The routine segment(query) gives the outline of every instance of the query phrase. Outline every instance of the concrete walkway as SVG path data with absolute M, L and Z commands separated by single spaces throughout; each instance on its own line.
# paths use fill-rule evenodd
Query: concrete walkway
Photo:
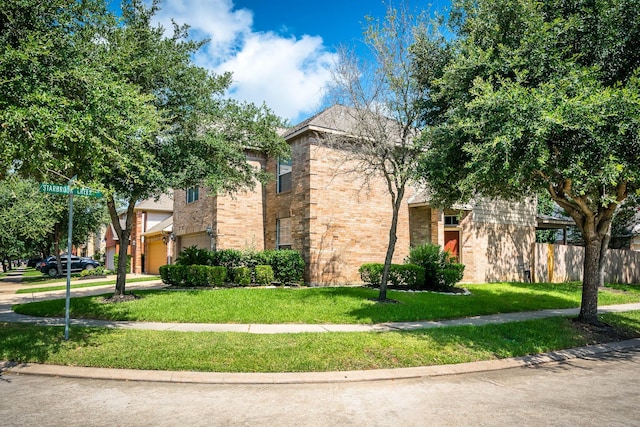
M 294 383 L 377 380 L 420 377 L 499 369 L 521 366 L 528 366 L 580 357 L 588 357 L 598 354 L 640 347 L 640 338 L 619 343 L 604 344 L 526 357 L 442 366 L 364 371 L 308 373 L 252 374 L 177 372 L 168 372 L 72 367 L 33 364 L 21 365 L 0 362 L 0 370 L 15 373 L 132 380 L 225 383 Z M 334 332 L 405 331 L 453 326 L 472 325 L 476 326 L 564 316 L 576 316 L 579 312 L 579 308 L 497 314 L 439 321 L 393 322 L 370 325 L 350 324 L 220 324 L 108 321 L 85 319 L 71 319 L 70 324 L 76 326 L 95 326 L 113 328 L 192 332 L 237 332 L 266 334 L 313 332 L 317 333 Z M 64 319 L 26 316 L 12 312 L 12 304 L 31 302 L 64 297 L 64 290 L 15 295 L 16 288 L 24 289 L 24 286 L 9 284 L 5 281 L 0 283 L 0 322 L 12 322 L 59 326 L 64 325 Z M 102 294 L 115 285 L 72 289 L 72 297 Z M 599 307 L 599 312 L 604 313 L 640 310 L 640 303 Z M 164 287 L 160 280 L 127 284 L 127 290 L 158 289 Z

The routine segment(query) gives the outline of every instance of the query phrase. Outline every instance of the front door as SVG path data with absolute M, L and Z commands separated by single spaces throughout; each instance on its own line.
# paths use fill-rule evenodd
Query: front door
M 451 256 L 455 258 L 456 262 L 459 262 L 459 238 L 460 234 L 459 230 L 444 230 L 444 250 L 448 252 Z

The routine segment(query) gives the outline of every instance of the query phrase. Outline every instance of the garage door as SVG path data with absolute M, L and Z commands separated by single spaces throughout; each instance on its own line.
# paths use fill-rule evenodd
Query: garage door
M 166 246 L 161 240 L 157 240 L 159 241 L 148 242 L 147 253 L 145 254 L 146 264 L 146 272 L 149 274 L 159 274 L 159 267 L 163 265 L 167 264 L 167 259 Z

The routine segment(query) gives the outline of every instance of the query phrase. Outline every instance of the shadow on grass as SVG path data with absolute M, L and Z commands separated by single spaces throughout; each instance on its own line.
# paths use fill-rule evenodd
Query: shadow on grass
M 98 341 L 98 336 L 110 333 L 109 329 L 97 328 L 71 327 L 69 333 L 70 341 L 64 341 L 64 326 L 38 326 L 16 323 L 0 323 L 0 341 L 2 345 L 0 349 L 0 360 L 6 360 L 14 363 L 18 361 L 22 363 L 46 363 L 55 355 L 63 351 L 92 346 Z

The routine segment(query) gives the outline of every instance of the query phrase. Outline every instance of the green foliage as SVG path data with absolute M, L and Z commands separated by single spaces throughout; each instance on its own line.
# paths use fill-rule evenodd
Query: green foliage
M 216 266 L 194 265 L 182 265 L 174 264 L 172 265 L 164 265 L 159 268 L 159 272 L 163 283 L 175 286 L 187 286 L 191 287 L 202 286 L 223 286 L 228 270 L 224 267 Z
M 202 265 L 186 265 L 185 280 L 185 286 L 207 286 L 209 283 L 209 277 L 208 266 Z
M 391 283 L 397 286 L 406 286 L 410 289 L 421 289 L 425 281 L 425 271 L 422 266 L 411 264 L 392 264 L 391 266 L 389 275 Z
M 186 283 L 187 279 L 186 277 L 187 273 L 187 266 L 177 265 L 168 265 L 164 267 L 166 267 L 167 275 L 166 283 L 170 285 L 177 286 L 182 286 Z M 163 283 L 165 280 L 163 276 Z
M 424 268 L 418 265 L 410 264 L 391 264 L 389 274 L 389 281 L 393 286 L 400 287 L 406 287 L 409 289 L 420 289 L 424 288 L 425 278 Z M 380 284 L 384 264 L 376 263 L 368 263 L 360 266 L 359 271 L 361 277 L 364 282 L 378 287 Z
M 102 266 L 99 266 L 95 268 L 90 270 L 82 270 L 80 273 L 80 277 L 97 276 L 101 276 L 106 275 L 107 270 Z
M 252 280 L 251 274 L 251 270 L 247 267 L 233 267 L 232 270 L 233 283 L 243 286 L 250 285 Z
M 214 251 L 210 256 L 212 265 L 223 266 L 230 269 L 244 265 L 243 260 L 243 255 L 242 251 L 234 249 L 225 249 Z
M 362 280 L 366 283 L 376 286 L 380 284 L 383 269 L 384 265 L 379 263 L 367 263 L 359 266 L 359 273 Z
M 207 267 L 208 273 L 208 284 L 215 286 L 223 286 L 227 277 L 227 273 L 228 271 L 226 267 L 218 266 L 211 266 Z
M 464 270 L 464 265 L 454 262 L 455 260 L 448 252 L 441 250 L 440 245 L 428 244 L 413 247 L 405 262 L 423 267 L 425 276 L 424 277 L 423 288 L 433 290 L 445 290 L 451 288 L 462 279 Z
M 268 263 L 273 269 L 276 281 L 278 281 L 284 284 L 293 283 L 298 283 L 302 282 L 304 271 L 304 261 L 301 254 L 297 251 L 293 250 L 266 250 L 264 254 L 266 263 Z
M 597 289 L 600 285 L 601 253 L 616 206 L 640 188 L 640 164 L 637 160 L 640 149 L 640 9 L 636 1 L 618 0 L 537 1 L 533 0 L 458 0 L 452 13 L 458 32 L 454 47 L 456 53 L 430 89 L 447 106 L 443 125 L 421 136 L 430 145 L 417 171 L 430 186 L 432 203 L 442 205 L 468 200 L 479 195 L 520 200 L 547 190 L 553 200 L 573 218 L 580 229 L 585 245 L 583 286 L 585 298 L 579 318 L 583 321 L 597 322 Z
M 126 270 L 126 271 L 128 274 L 131 270 L 131 255 L 127 255 Z M 118 266 L 119 262 L 119 254 L 114 254 L 114 265 L 117 266 Z
M 211 262 L 211 252 L 205 249 L 201 249 L 194 245 L 183 249 L 175 260 L 176 264 L 188 266 L 189 265 L 209 265 Z
M 267 285 L 271 284 L 274 280 L 275 276 L 272 267 L 269 265 L 255 265 L 255 282 L 260 285 Z

